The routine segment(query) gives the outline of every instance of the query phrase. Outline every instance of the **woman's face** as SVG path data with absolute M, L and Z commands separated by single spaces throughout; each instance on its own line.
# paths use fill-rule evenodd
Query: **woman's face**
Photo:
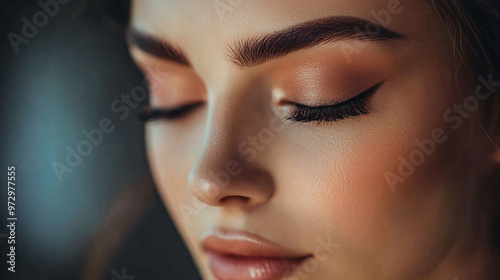
M 205 279 L 395 279 L 420 279 L 432 274 L 438 264 L 456 247 L 466 228 L 463 210 L 468 204 L 469 187 L 477 179 L 466 171 L 470 146 L 461 133 L 469 120 L 455 106 L 461 94 L 455 86 L 456 64 L 446 30 L 428 1 L 366 0 L 265 1 L 227 0 L 140 0 L 133 3 L 130 39 L 133 58 L 149 79 L 151 91 L 150 102 L 153 109 L 168 109 L 171 117 L 150 122 L 146 127 L 147 148 L 153 173 L 161 195 Z M 443 280 L 456 275 L 441 275 Z

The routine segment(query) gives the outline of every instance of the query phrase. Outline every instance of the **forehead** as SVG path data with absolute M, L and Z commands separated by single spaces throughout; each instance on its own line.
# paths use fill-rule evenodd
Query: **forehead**
M 376 22 L 390 28 L 398 27 L 400 29 L 411 28 L 412 23 L 417 23 L 423 19 L 423 15 L 430 11 L 427 1 L 421 0 L 317 0 L 310 1 L 270 0 L 167 0 L 163 1 L 151 0 L 133 1 L 132 24 L 136 28 L 156 34 L 179 44 L 186 43 L 191 40 L 207 42 L 220 42 L 235 38 L 273 32 L 299 23 L 324 17 L 337 16 L 352 16 Z
M 264 0 L 141 0 L 133 1 L 131 26 L 135 29 L 155 36 L 172 44 L 182 50 L 189 58 L 193 62 L 194 68 L 207 75 L 214 75 L 214 70 L 220 72 L 232 69 L 223 59 L 228 50 L 229 46 L 241 40 L 275 32 L 302 23 L 317 19 L 335 16 L 349 16 L 368 20 L 406 36 L 416 44 L 421 45 L 429 35 L 429 30 L 437 30 L 436 25 L 440 20 L 429 21 L 429 15 L 434 15 L 433 10 L 427 1 L 423 0 L 322 0 L 304 1 L 276 0 L 270 1 Z M 226 63 L 224 68 L 221 63 Z

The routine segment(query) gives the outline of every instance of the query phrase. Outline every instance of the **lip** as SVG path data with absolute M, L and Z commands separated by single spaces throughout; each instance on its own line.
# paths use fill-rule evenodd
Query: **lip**
M 307 259 L 312 256 L 289 251 L 274 243 L 255 235 L 240 231 L 217 231 L 205 237 L 202 242 L 202 247 L 208 253 L 210 267 L 213 273 L 218 280 L 271 280 L 280 279 L 290 274 Z

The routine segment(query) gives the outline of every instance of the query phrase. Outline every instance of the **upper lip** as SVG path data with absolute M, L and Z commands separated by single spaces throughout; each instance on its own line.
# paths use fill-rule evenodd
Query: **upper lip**
M 287 259 L 304 258 L 311 255 L 302 254 L 288 250 L 275 243 L 262 238 L 256 235 L 241 231 L 218 230 L 203 238 L 202 247 L 206 251 L 218 254 L 238 256 L 242 257 L 267 258 L 282 258 Z

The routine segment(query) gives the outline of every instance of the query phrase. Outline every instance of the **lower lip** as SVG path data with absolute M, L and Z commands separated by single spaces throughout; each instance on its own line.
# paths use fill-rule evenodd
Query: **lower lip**
M 305 261 L 306 257 L 293 259 L 277 258 L 249 257 L 232 256 L 213 253 L 209 253 L 209 261 L 212 272 L 218 280 L 232 280 L 236 279 L 241 280 L 273 280 L 280 279 L 289 275 L 302 263 Z

